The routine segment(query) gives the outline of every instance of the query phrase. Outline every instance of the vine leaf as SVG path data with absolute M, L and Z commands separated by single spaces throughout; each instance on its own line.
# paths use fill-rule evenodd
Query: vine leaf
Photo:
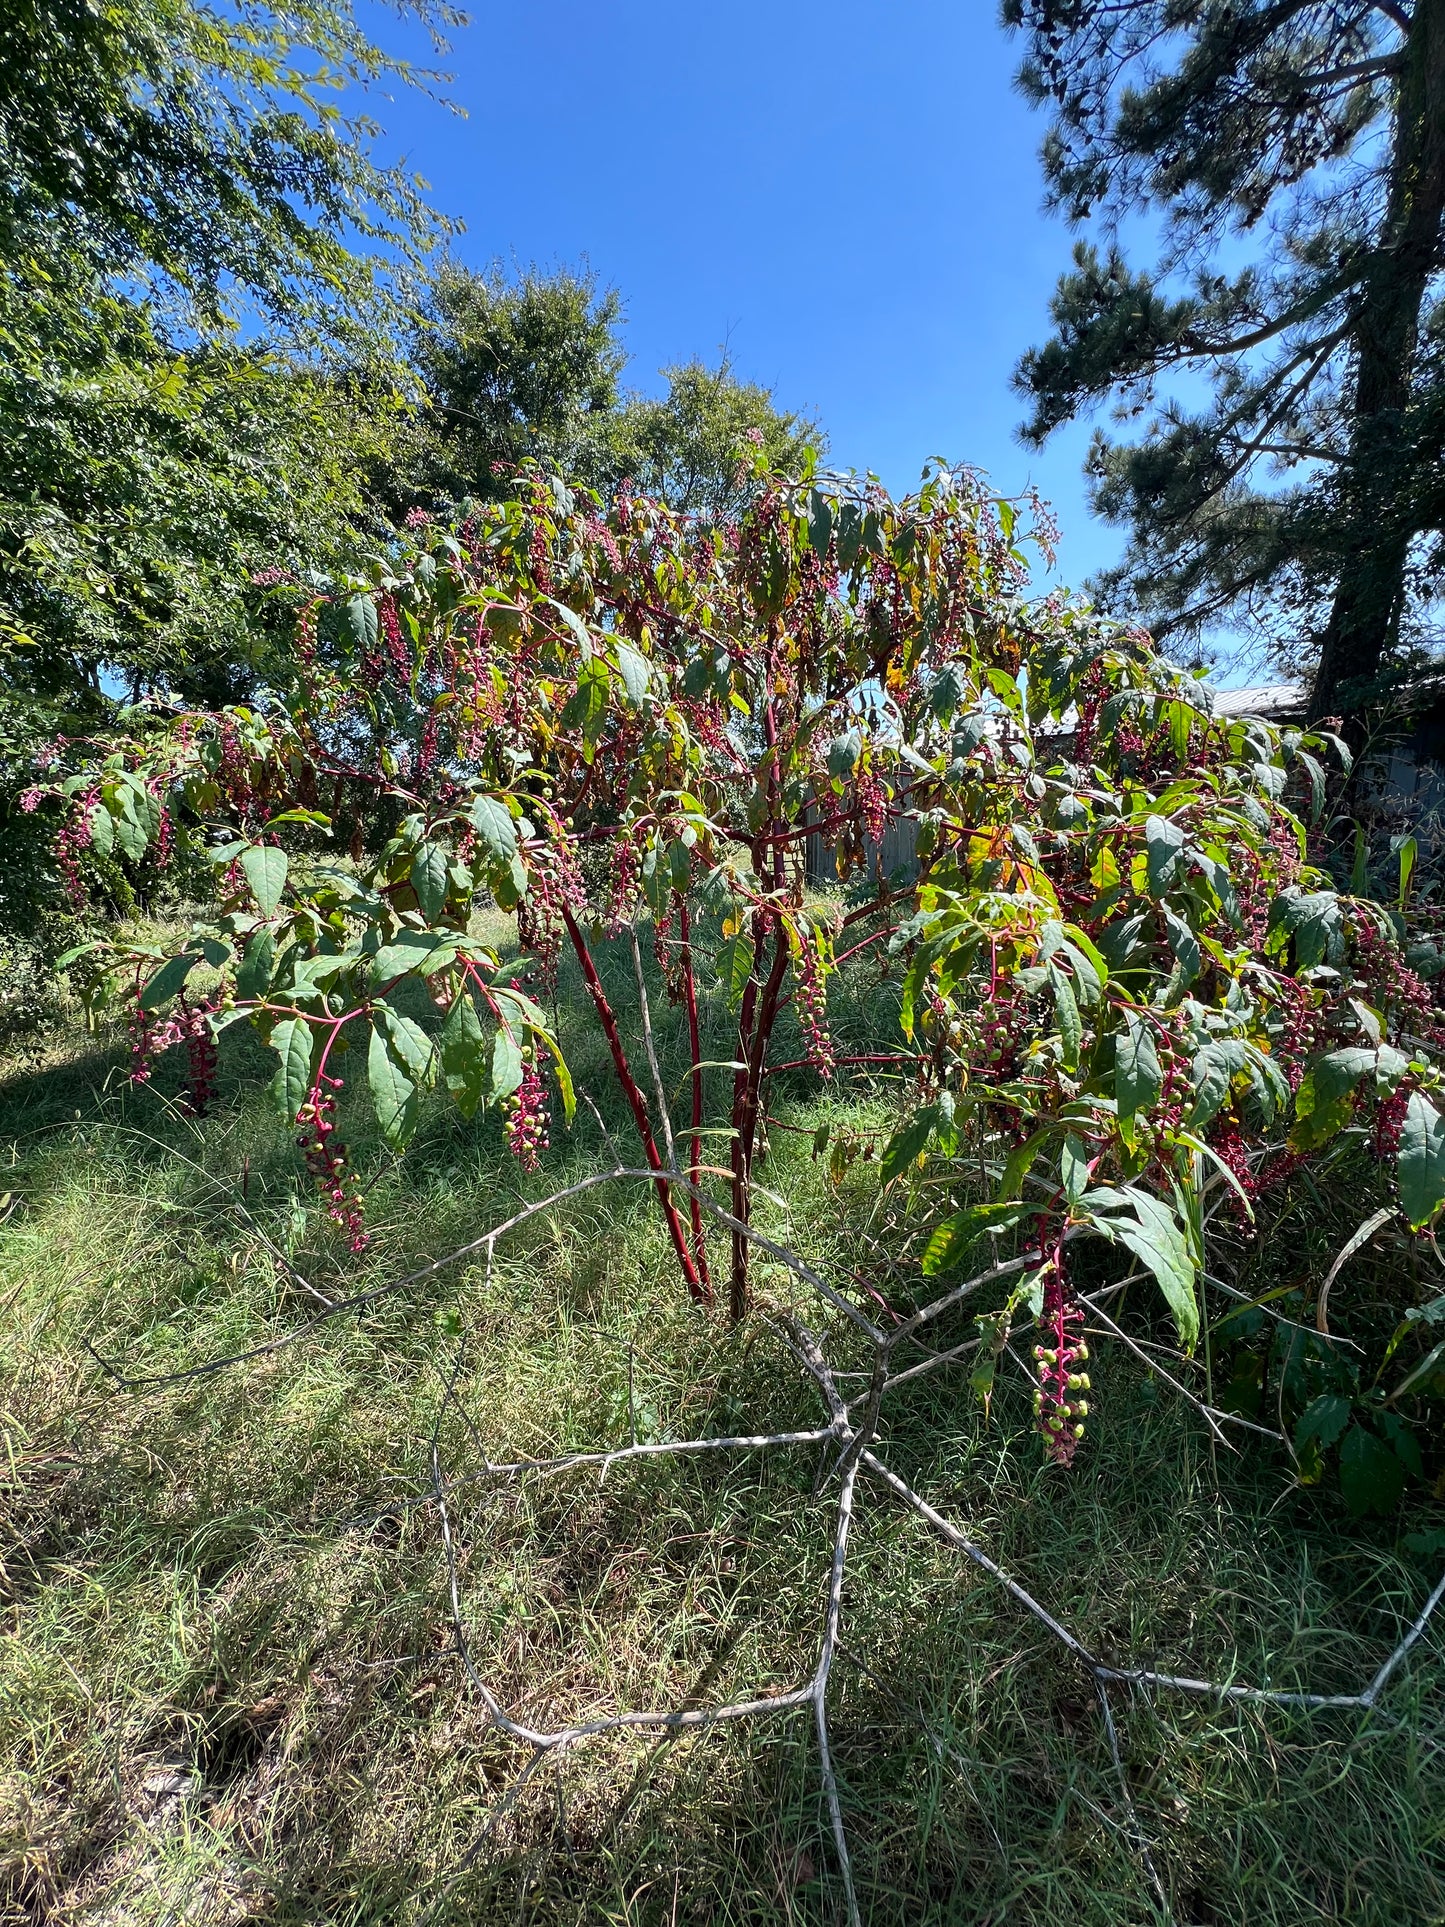
M 1340 1450 L 1340 1487 L 1349 1511 L 1358 1518 L 1370 1511 L 1382 1516 L 1393 1512 L 1403 1494 L 1407 1469 L 1400 1457 L 1373 1433 L 1356 1422 L 1346 1434 Z

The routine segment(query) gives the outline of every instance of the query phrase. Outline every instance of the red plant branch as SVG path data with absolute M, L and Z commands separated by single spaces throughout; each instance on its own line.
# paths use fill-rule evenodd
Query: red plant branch
M 647 1161 L 657 1176 L 655 1180 L 659 1201 L 685 1282 L 694 1302 L 710 1304 L 711 1294 L 698 1272 L 688 1247 L 682 1221 L 674 1203 L 650 1123 L 646 1103 L 630 1069 L 618 1027 L 585 938 L 569 905 L 562 903 L 562 916 L 610 1049 L 619 1083 L 628 1099 Z

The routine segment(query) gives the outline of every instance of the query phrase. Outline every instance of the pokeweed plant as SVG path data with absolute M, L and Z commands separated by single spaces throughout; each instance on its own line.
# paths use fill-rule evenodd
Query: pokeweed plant
M 1212 713 L 1208 692 L 1133 632 L 1060 595 L 1029 601 L 1023 543 L 1052 539 L 1042 510 L 989 497 L 972 472 L 933 468 L 915 494 L 894 501 L 870 478 L 773 474 L 758 462 L 745 514 L 716 526 L 624 492 L 609 506 L 536 471 L 448 528 L 414 516 L 407 548 L 325 597 L 291 587 L 297 611 L 294 672 L 265 705 L 175 717 L 144 742 L 57 747 L 66 773 L 26 803 L 58 799 L 67 878 L 82 890 L 87 844 L 141 858 L 163 838 L 204 848 L 218 883 L 207 917 L 169 954 L 112 938 L 72 955 L 93 1003 L 126 1000 L 140 1067 L 156 1044 L 247 1020 L 277 1054 L 273 1090 L 331 1212 L 356 1245 L 365 1239 L 359 1191 L 336 1132 L 336 1093 L 359 1055 L 386 1142 L 404 1148 L 431 1083 L 466 1112 L 501 1105 L 513 1150 L 529 1164 L 546 1148 L 549 1080 L 571 1117 L 571 1080 L 539 1000 L 570 949 L 627 1098 L 682 1277 L 700 1302 L 714 1291 L 698 1193 L 722 1180 L 733 1225 L 727 1300 L 745 1312 L 753 1177 L 780 1017 L 790 1005 L 818 1078 L 883 1076 L 910 1092 L 876 1169 L 902 1195 L 922 1275 L 946 1277 L 991 1237 L 1017 1229 L 1037 1259 L 983 1323 L 977 1383 L 984 1396 L 1017 1317 L 1037 1320 L 1038 1428 L 1052 1457 L 1070 1460 L 1088 1418 L 1089 1370 L 1071 1253 L 1084 1236 L 1119 1245 L 1159 1284 L 1186 1350 L 1200 1333 L 1199 1280 L 1211 1224 L 1368 1123 L 1410 1228 L 1429 1227 L 1445 1199 L 1445 1126 L 1437 1105 L 1442 1017 L 1404 961 L 1392 913 L 1339 891 L 1310 857 L 1340 739 Z M 692 1064 L 677 1139 L 638 1075 L 596 963 L 597 942 L 645 923 L 687 1028 Z M 849 1054 L 830 1032 L 827 982 L 840 965 L 867 952 L 901 983 L 901 1025 Z M 724 1002 L 735 1034 L 724 1117 L 710 1116 L 699 1006 Z M 485 900 L 514 915 L 521 961 L 506 966 L 468 927 Z M 911 874 L 885 873 L 878 854 L 889 833 L 913 837 Z M 809 889 L 809 855 L 823 847 L 846 892 Z M 221 976 L 200 1001 L 186 988 L 202 962 Z M 725 1171 L 704 1162 L 704 1135 L 727 1142 Z M 437 1011 L 431 1026 L 409 1014 L 420 983 Z

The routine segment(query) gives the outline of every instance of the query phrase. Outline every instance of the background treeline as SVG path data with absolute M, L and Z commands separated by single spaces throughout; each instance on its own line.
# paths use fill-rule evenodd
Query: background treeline
M 283 11 L 253 4 L 215 14 L 189 0 L 122 0 L 99 11 L 41 0 L 8 11 L 0 32 L 0 651 L 5 739 L 12 765 L 38 737 L 102 719 L 119 699 L 165 694 L 214 704 L 254 690 L 276 638 L 265 585 L 361 569 L 405 512 L 493 494 L 522 459 L 534 456 L 606 491 L 628 476 L 694 507 L 725 511 L 734 493 L 737 449 L 750 432 L 780 454 L 819 434 L 720 364 L 673 367 L 660 400 L 627 387 L 621 298 L 583 271 L 472 272 L 446 253 L 447 224 L 429 210 L 420 183 L 375 158 L 379 129 L 344 106 L 359 89 L 387 77 L 427 86 L 432 78 L 383 55 L 333 0 Z M 425 2 L 418 10 L 438 34 L 456 17 Z

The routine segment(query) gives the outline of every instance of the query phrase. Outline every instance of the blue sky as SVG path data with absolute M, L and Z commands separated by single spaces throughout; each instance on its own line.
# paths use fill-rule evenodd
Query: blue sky
M 1018 48 L 999 29 L 994 0 L 913 0 L 890 6 L 856 0 L 734 0 L 727 8 L 638 0 L 498 7 L 476 0 L 472 24 L 454 37 L 449 94 L 468 114 L 464 120 L 417 96 L 376 104 L 391 155 L 403 154 L 431 183 L 433 204 L 466 223 L 456 251 L 468 262 L 587 263 L 625 297 L 631 385 L 655 390 L 661 366 L 730 348 L 738 374 L 773 386 L 782 404 L 816 412 L 828 430 L 835 463 L 876 470 L 891 489 L 910 487 L 930 454 L 978 463 L 1008 492 L 1034 480 L 1053 503 L 1064 527 L 1059 574 L 1075 583 L 1118 552 L 1120 535 L 1089 517 L 1079 470 L 1088 427 L 1062 432 L 1041 455 L 1022 448 L 1013 433 L 1023 410 L 1008 381 L 1019 352 L 1047 334 L 1047 299 L 1069 252 L 1069 230 L 1042 214 L 1037 149 L 1044 127 L 1010 85 Z M 425 41 L 376 11 L 377 38 L 424 59 Z

